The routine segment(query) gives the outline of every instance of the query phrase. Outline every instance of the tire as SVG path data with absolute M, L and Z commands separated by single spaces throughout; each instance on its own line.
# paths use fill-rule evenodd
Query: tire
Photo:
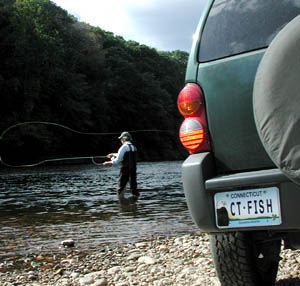
M 253 107 L 256 126 L 262 143 L 265 149 L 276 166 L 281 169 L 284 174 L 293 181 L 300 185 L 300 85 L 299 77 L 300 71 L 300 54 L 299 50 L 300 42 L 300 16 L 297 16 L 282 29 L 276 36 L 267 49 L 260 63 L 255 77 L 253 93 Z
M 281 245 L 281 238 L 268 240 L 267 232 L 229 232 L 231 233 L 210 234 L 210 246 L 213 259 L 217 274 L 222 286 L 273 286 L 275 282 L 277 274 L 279 262 L 279 257 Z

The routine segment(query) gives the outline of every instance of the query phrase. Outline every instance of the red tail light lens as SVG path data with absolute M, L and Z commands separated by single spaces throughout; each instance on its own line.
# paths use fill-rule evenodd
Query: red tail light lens
M 181 142 L 186 149 L 188 149 L 191 154 L 204 151 L 209 151 L 210 149 L 209 139 L 207 129 L 207 125 L 203 101 L 203 97 L 202 92 L 199 86 L 193 83 L 188 83 L 182 90 L 179 94 L 177 102 L 178 108 L 180 112 L 185 118 L 180 128 L 179 133 L 179 137 Z
M 201 91 L 199 87 L 195 84 L 191 83 L 188 83 L 181 91 L 178 96 L 177 103 L 178 108 L 180 112 L 183 116 L 193 116 L 199 109 L 201 105 L 201 99 L 200 94 L 201 96 Z

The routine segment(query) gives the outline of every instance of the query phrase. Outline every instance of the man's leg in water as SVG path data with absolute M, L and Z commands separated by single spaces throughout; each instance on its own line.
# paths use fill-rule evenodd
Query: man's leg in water
M 132 169 L 131 171 L 130 169 L 130 186 L 132 194 L 138 197 L 140 194 L 137 189 L 137 182 L 136 169 Z
M 117 194 L 118 196 L 121 195 L 121 194 L 124 190 L 128 181 L 129 181 L 129 173 L 127 168 L 121 168 L 119 177 L 118 182 Z

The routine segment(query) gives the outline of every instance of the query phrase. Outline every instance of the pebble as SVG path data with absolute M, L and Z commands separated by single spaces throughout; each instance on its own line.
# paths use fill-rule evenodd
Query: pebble
M 148 256 L 142 256 L 144 257 L 140 257 L 138 260 L 138 263 L 142 263 L 147 264 L 149 265 L 157 263 L 155 262 L 157 261 L 153 258 Z
M 199 233 L 184 235 L 172 238 L 157 237 L 151 240 L 112 247 L 102 247 L 100 251 L 92 250 L 84 255 L 80 255 L 75 251 L 63 258 L 54 260 L 56 264 L 50 268 L 43 265 L 43 255 L 37 255 L 36 258 L 40 263 L 32 269 L 6 270 L 0 266 L 0 285 L 9 286 L 13 285 L 36 286 L 138 286 L 168 286 L 172 285 L 181 286 L 221 286 L 215 271 L 209 249 L 209 240 L 208 235 Z M 300 273 L 299 262 L 300 251 L 282 250 L 280 265 L 275 286 L 299 286 L 299 278 Z
M 87 275 L 83 276 L 85 277 L 79 279 L 79 284 L 82 286 L 86 285 L 90 285 L 94 283 L 95 282 L 93 276 Z
M 65 240 L 61 242 L 61 245 L 65 247 L 74 247 L 75 245 L 75 241 L 71 239 L 67 239 L 69 240 Z

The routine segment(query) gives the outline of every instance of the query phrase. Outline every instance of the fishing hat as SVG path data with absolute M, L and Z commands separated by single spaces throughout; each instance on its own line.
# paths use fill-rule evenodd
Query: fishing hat
M 119 135 L 118 139 L 124 138 L 128 138 L 126 139 L 132 140 L 132 137 L 130 133 L 125 131 L 126 132 L 122 132 L 120 136 Z

